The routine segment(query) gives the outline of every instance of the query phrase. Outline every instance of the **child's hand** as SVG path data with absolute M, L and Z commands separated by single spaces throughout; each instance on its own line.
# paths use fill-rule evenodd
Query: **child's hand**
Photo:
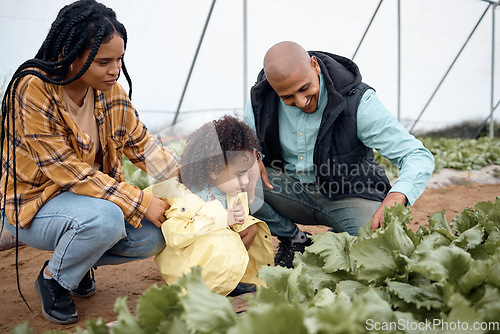
M 233 214 L 233 215 L 235 222 L 242 225 L 245 218 L 245 210 L 243 206 L 238 204 L 235 204 L 230 210 Z
M 229 209 L 227 209 L 227 225 L 230 226 L 234 225 L 236 223 L 233 212 Z

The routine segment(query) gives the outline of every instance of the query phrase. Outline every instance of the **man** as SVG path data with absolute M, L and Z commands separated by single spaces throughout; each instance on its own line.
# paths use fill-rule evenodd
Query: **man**
M 350 60 L 340 56 L 324 52 L 308 52 L 296 43 L 287 41 L 276 44 L 269 49 L 264 58 L 264 67 L 251 91 L 251 98 L 245 110 L 245 118 L 263 144 L 261 169 L 264 185 L 264 203 L 254 202 L 254 207 L 261 205 L 253 215 L 267 222 L 273 235 L 279 236 L 280 244 L 275 260 L 276 265 L 291 267 L 295 251 L 303 252 L 305 247 L 311 243 L 304 232 L 299 230 L 295 223 L 306 225 L 327 225 L 334 232 L 347 232 L 352 235 L 358 235 L 359 228 L 370 222 L 372 230 L 379 228 L 383 221 L 383 209 L 396 203 L 412 205 L 425 189 L 434 169 L 433 155 L 395 119 L 379 100 L 374 90 L 363 82 L 357 65 Z M 378 151 L 400 169 L 399 178 L 392 188 L 383 169 L 374 159 L 373 148 Z

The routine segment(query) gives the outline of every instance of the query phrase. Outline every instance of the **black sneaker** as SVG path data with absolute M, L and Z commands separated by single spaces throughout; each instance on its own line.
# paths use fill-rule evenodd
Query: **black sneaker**
M 94 277 L 94 270 L 92 267 L 85 275 L 80 282 L 77 288 L 73 290 L 69 291 L 72 296 L 84 298 L 92 296 L 95 294 L 96 290 L 95 282 Z
M 45 318 L 57 324 L 68 324 L 75 323 L 79 318 L 77 310 L 68 290 L 64 289 L 55 279 L 46 279 L 43 277 L 43 273 L 49 261 L 46 261 L 35 282 L 35 289 L 41 301 L 42 307 L 42 312 Z
M 241 282 L 239 283 L 238 283 L 235 289 L 227 295 L 233 297 L 247 293 L 254 292 L 256 291 L 256 285 L 252 283 L 247 283 Z
M 288 268 L 293 268 L 293 261 L 295 252 L 303 253 L 305 251 L 305 247 L 312 245 L 312 240 L 308 237 L 302 242 L 292 242 L 291 238 L 285 237 L 278 237 L 279 241 L 280 241 L 275 259 L 275 266 L 280 266 Z M 311 234 L 308 232 L 303 232 L 307 235 Z

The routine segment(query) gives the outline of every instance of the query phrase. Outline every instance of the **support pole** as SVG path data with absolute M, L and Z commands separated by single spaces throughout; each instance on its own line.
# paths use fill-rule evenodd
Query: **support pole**
M 398 40 L 397 47 L 398 51 L 397 60 L 398 64 L 397 73 L 397 120 L 400 121 L 401 117 L 401 0 L 398 0 L 397 5 L 397 22 Z
M 470 34 L 461 48 L 453 61 L 447 70 L 445 74 L 432 94 L 430 98 L 417 118 L 413 124 L 409 132 L 412 132 L 414 128 L 429 105 L 436 93 L 437 92 L 452 68 L 461 54 L 467 44 L 476 30 L 480 23 L 491 6 L 491 4 L 489 4 L 486 9 L 483 13 Z
M 247 0 L 243 0 L 243 112 L 245 109 L 245 107 L 248 100 L 248 88 L 247 84 L 248 80 L 247 78 L 248 72 L 247 68 L 248 56 L 248 51 L 247 47 L 248 43 L 247 36 Z
M 374 20 L 375 16 L 376 16 L 379 9 L 383 1 L 384 0 L 380 0 L 376 9 L 361 39 L 352 57 L 352 60 L 354 60 L 355 56 L 356 56 L 359 49 L 362 44 L 363 41 L 366 36 L 371 25 Z
M 207 29 L 214 6 L 217 0 L 213 0 L 206 20 L 196 51 L 193 59 L 183 91 L 173 120 L 172 125 L 173 127 L 177 122 L 177 120 L 182 103 L 192 74 L 197 58 L 200 49 L 204 38 L 205 33 Z
M 490 99 L 491 107 L 490 115 L 489 120 L 490 118 L 489 137 L 492 139 L 494 136 L 494 120 L 493 115 L 495 107 L 494 104 L 494 94 L 495 72 L 495 17 L 495 10 L 498 4 L 494 4 L 492 7 L 492 34 L 491 57 L 491 95 Z

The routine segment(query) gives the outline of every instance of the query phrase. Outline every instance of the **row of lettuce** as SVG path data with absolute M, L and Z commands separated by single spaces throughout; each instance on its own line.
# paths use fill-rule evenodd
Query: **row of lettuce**
M 450 168 L 460 170 L 476 170 L 491 165 L 500 165 L 500 138 L 495 138 L 491 139 L 484 137 L 477 139 L 461 140 L 463 139 L 437 138 L 430 137 L 426 138 L 420 138 L 426 148 L 430 150 L 435 159 L 435 168 L 434 172 L 437 173 L 444 168 Z M 155 182 L 155 180 L 144 172 L 133 165 L 128 159 L 123 158 L 123 171 L 127 181 L 143 189 Z M 375 158 L 382 166 L 386 171 L 388 178 L 391 180 L 398 176 L 398 169 L 387 159 L 375 151 Z M 169 143 L 166 146 L 174 151 L 177 155 L 181 155 L 185 145 L 185 140 L 180 139 Z M 498 172 L 500 178 L 500 168 Z
M 154 285 L 142 294 L 137 303 L 134 315 L 129 311 L 126 298 L 117 298 L 115 305 L 117 320 L 111 329 L 102 319 L 87 320 L 86 329 L 77 328 L 75 333 L 229 333 L 357 333 L 500 333 L 500 197 L 494 202 L 479 202 L 472 208 L 467 208 L 448 224 L 444 212 L 437 212 L 429 216 L 428 227 L 421 226 L 415 233 L 406 226 L 411 220 L 411 208 L 399 206 L 384 211 L 386 225 L 372 234 L 368 226 L 360 231 L 360 237 L 343 234 L 328 233 L 313 235 L 314 243 L 304 254 L 296 256 L 293 269 L 278 267 L 263 268 L 260 273 L 267 285 L 249 298 L 249 307 L 244 313 L 236 314 L 229 299 L 213 293 L 205 286 L 198 267 L 173 285 Z M 423 139 L 424 144 L 435 156 L 436 168 L 476 169 L 493 164 L 500 164 L 500 139 L 484 139 L 479 140 Z M 128 180 L 143 188 L 153 181 L 145 174 L 125 163 L 124 170 Z M 13 328 L 15 334 L 33 333 L 28 322 Z M 180 142 L 174 149 L 180 155 L 184 143 Z M 47 331 L 51 334 L 68 332 Z
M 443 138 L 428 137 L 424 138 L 419 138 L 427 149 L 433 154 L 435 161 L 435 168 L 434 173 L 438 173 L 441 169 L 446 168 L 461 170 L 477 170 L 490 165 L 500 165 L 500 138 L 493 138 L 481 137 L 478 139 L 470 139 L 466 140 L 455 138 Z M 385 169 L 389 179 L 397 177 L 398 173 L 398 169 L 388 160 L 375 151 L 375 158 Z
M 142 294 L 136 305 L 135 315 L 129 311 L 126 298 L 117 298 L 115 305 L 117 320 L 111 330 L 102 320 L 88 320 L 85 330 L 78 328 L 75 333 L 145 333 L 225 333 L 229 334 L 272 333 L 453 333 L 499 333 L 500 313 L 500 197 L 494 202 L 479 202 L 472 208 L 467 208 L 448 224 L 442 211 L 429 215 L 429 225 L 414 232 L 406 227 L 411 219 L 411 209 L 400 205 L 385 211 L 385 226 L 371 234 L 368 225 L 360 231 L 359 238 L 345 233 L 326 233 L 313 235 L 314 244 L 294 260 L 294 269 L 275 267 L 263 268 L 259 274 L 265 279 L 266 287 L 258 289 L 256 295 L 248 298 L 249 306 L 244 313 L 236 314 L 229 298 L 212 293 L 201 279 L 201 268 L 196 268 L 173 285 L 152 286 Z M 24 323 L 13 330 L 14 334 L 30 333 L 29 323 Z

